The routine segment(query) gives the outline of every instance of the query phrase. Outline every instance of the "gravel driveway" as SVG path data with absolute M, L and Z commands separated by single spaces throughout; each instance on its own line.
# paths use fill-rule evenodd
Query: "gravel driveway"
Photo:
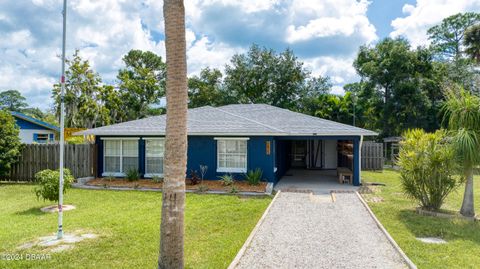
M 336 199 L 333 203 L 330 195 L 315 195 L 303 193 L 295 193 L 281 192 L 272 205 L 268 213 L 235 268 L 381 268 L 408 268 L 401 256 L 393 247 L 378 227 L 358 198 L 355 193 L 335 193 Z

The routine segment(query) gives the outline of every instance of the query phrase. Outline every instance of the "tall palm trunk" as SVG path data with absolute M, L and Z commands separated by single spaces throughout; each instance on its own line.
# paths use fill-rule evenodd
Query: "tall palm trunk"
M 185 23 L 185 12 L 183 0 L 165 0 L 163 9 L 164 13 L 165 25 L 166 58 L 167 72 L 166 92 L 167 100 L 166 131 L 165 172 L 162 201 L 160 250 L 158 262 L 158 268 L 184 268 L 184 220 L 186 164 L 187 154 L 187 77 L 186 54 Z
M 468 168 L 465 174 L 466 178 L 465 189 L 462 205 L 460 212 L 463 216 L 472 217 L 476 216 L 475 215 L 474 206 L 473 174 L 473 168 Z

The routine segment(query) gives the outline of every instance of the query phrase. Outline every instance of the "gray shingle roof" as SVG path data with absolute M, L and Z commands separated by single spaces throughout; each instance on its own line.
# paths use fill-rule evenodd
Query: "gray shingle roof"
M 188 110 L 188 135 L 261 135 L 284 136 L 309 136 L 314 135 L 325 136 L 348 135 L 356 135 L 373 136 L 378 134 L 375 132 L 311 116 L 264 104 L 241 104 L 237 105 L 230 105 L 218 107 L 205 106 Z M 164 135 L 165 131 L 166 116 L 162 115 L 96 128 L 76 133 L 82 135 Z

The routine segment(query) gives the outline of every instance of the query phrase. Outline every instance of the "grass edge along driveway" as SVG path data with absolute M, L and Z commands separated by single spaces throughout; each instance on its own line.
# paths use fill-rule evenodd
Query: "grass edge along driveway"
M 385 182 L 386 186 L 375 187 L 375 192 L 371 194 L 363 194 L 372 210 L 380 221 L 406 254 L 419 268 L 480 268 L 480 224 L 458 219 L 452 220 L 418 215 L 414 211 L 417 205 L 414 201 L 407 199 L 403 193 L 398 172 L 389 170 L 381 172 L 362 172 L 362 181 L 367 182 Z M 464 186 L 462 185 L 448 197 L 442 209 L 459 211 L 463 196 Z M 418 241 L 415 237 L 432 237 L 430 236 L 444 238 L 448 244 L 428 244 Z M 475 205 L 477 212 L 480 212 L 480 176 L 475 176 Z M 372 202 L 379 198 L 384 200 L 381 202 Z
M 42 261 L 29 261 L 25 259 L 17 261 L 0 260 L 0 268 L 155 268 L 158 255 L 160 213 L 161 207 L 161 192 L 155 192 L 69 189 L 64 203 L 76 205 L 77 209 L 64 212 L 64 229 L 67 233 L 71 231 L 81 231 L 95 233 L 101 236 L 95 240 L 85 240 L 76 244 L 73 249 L 60 253 L 52 253 L 51 259 Z M 244 198 L 236 196 L 187 194 L 186 206 L 185 247 L 186 268 L 227 268 L 272 199 L 268 197 L 256 198 Z M 21 244 L 42 236 L 55 234 L 57 222 L 57 214 L 40 213 L 39 208 L 52 204 L 51 202 L 37 201 L 33 191 L 34 185 L 0 184 L 0 255 L 9 254 L 48 253 L 47 250 L 35 248 L 21 251 L 16 249 Z

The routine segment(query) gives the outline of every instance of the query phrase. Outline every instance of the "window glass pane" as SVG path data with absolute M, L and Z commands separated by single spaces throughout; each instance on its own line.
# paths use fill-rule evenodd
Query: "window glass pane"
M 146 173 L 155 174 L 162 174 L 163 172 L 163 168 L 164 146 L 164 140 L 162 139 L 158 139 L 153 140 L 146 140 Z
M 122 172 L 126 173 L 130 170 L 137 170 L 138 172 L 138 157 L 123 157 L 122 160 Z
M 146 172 L 146 173 L 157 174 L 162 174 L 163 172 L 163 157 L 147 157 Z
M 120 140 L 106 140 L 104 141 L 105 147 L 105 156 L 120 156 Z
M 120 172 L 120 157 L 113 157 L 105 156 L 105 171 L 103 172 L 110 173 Z
M 239 151 L 237 145 L 237 141 L 225 141 L 227 142 L 226 145 L 226 152 L 229 153 L 235 153 Z
M 122 143 L 122 156 L 135 157 L 139 156 L 138 155 L 138 141 L 134 140 L 123 140 Z
M 247 140 L 218 140 L 217 144 L 218 150 L 217 148 L 218 167 L 220 168 L 246 169 L 247 144 Z
M 221 140 L 218 140 L 217 142 L 218 152 L 220 153 L 224 153 L 226 152 L 225 145 L 225 141 Z
M 160 157 L 164 155 L 164 140 L 146 140 L 146 156 L 149 157 Z

